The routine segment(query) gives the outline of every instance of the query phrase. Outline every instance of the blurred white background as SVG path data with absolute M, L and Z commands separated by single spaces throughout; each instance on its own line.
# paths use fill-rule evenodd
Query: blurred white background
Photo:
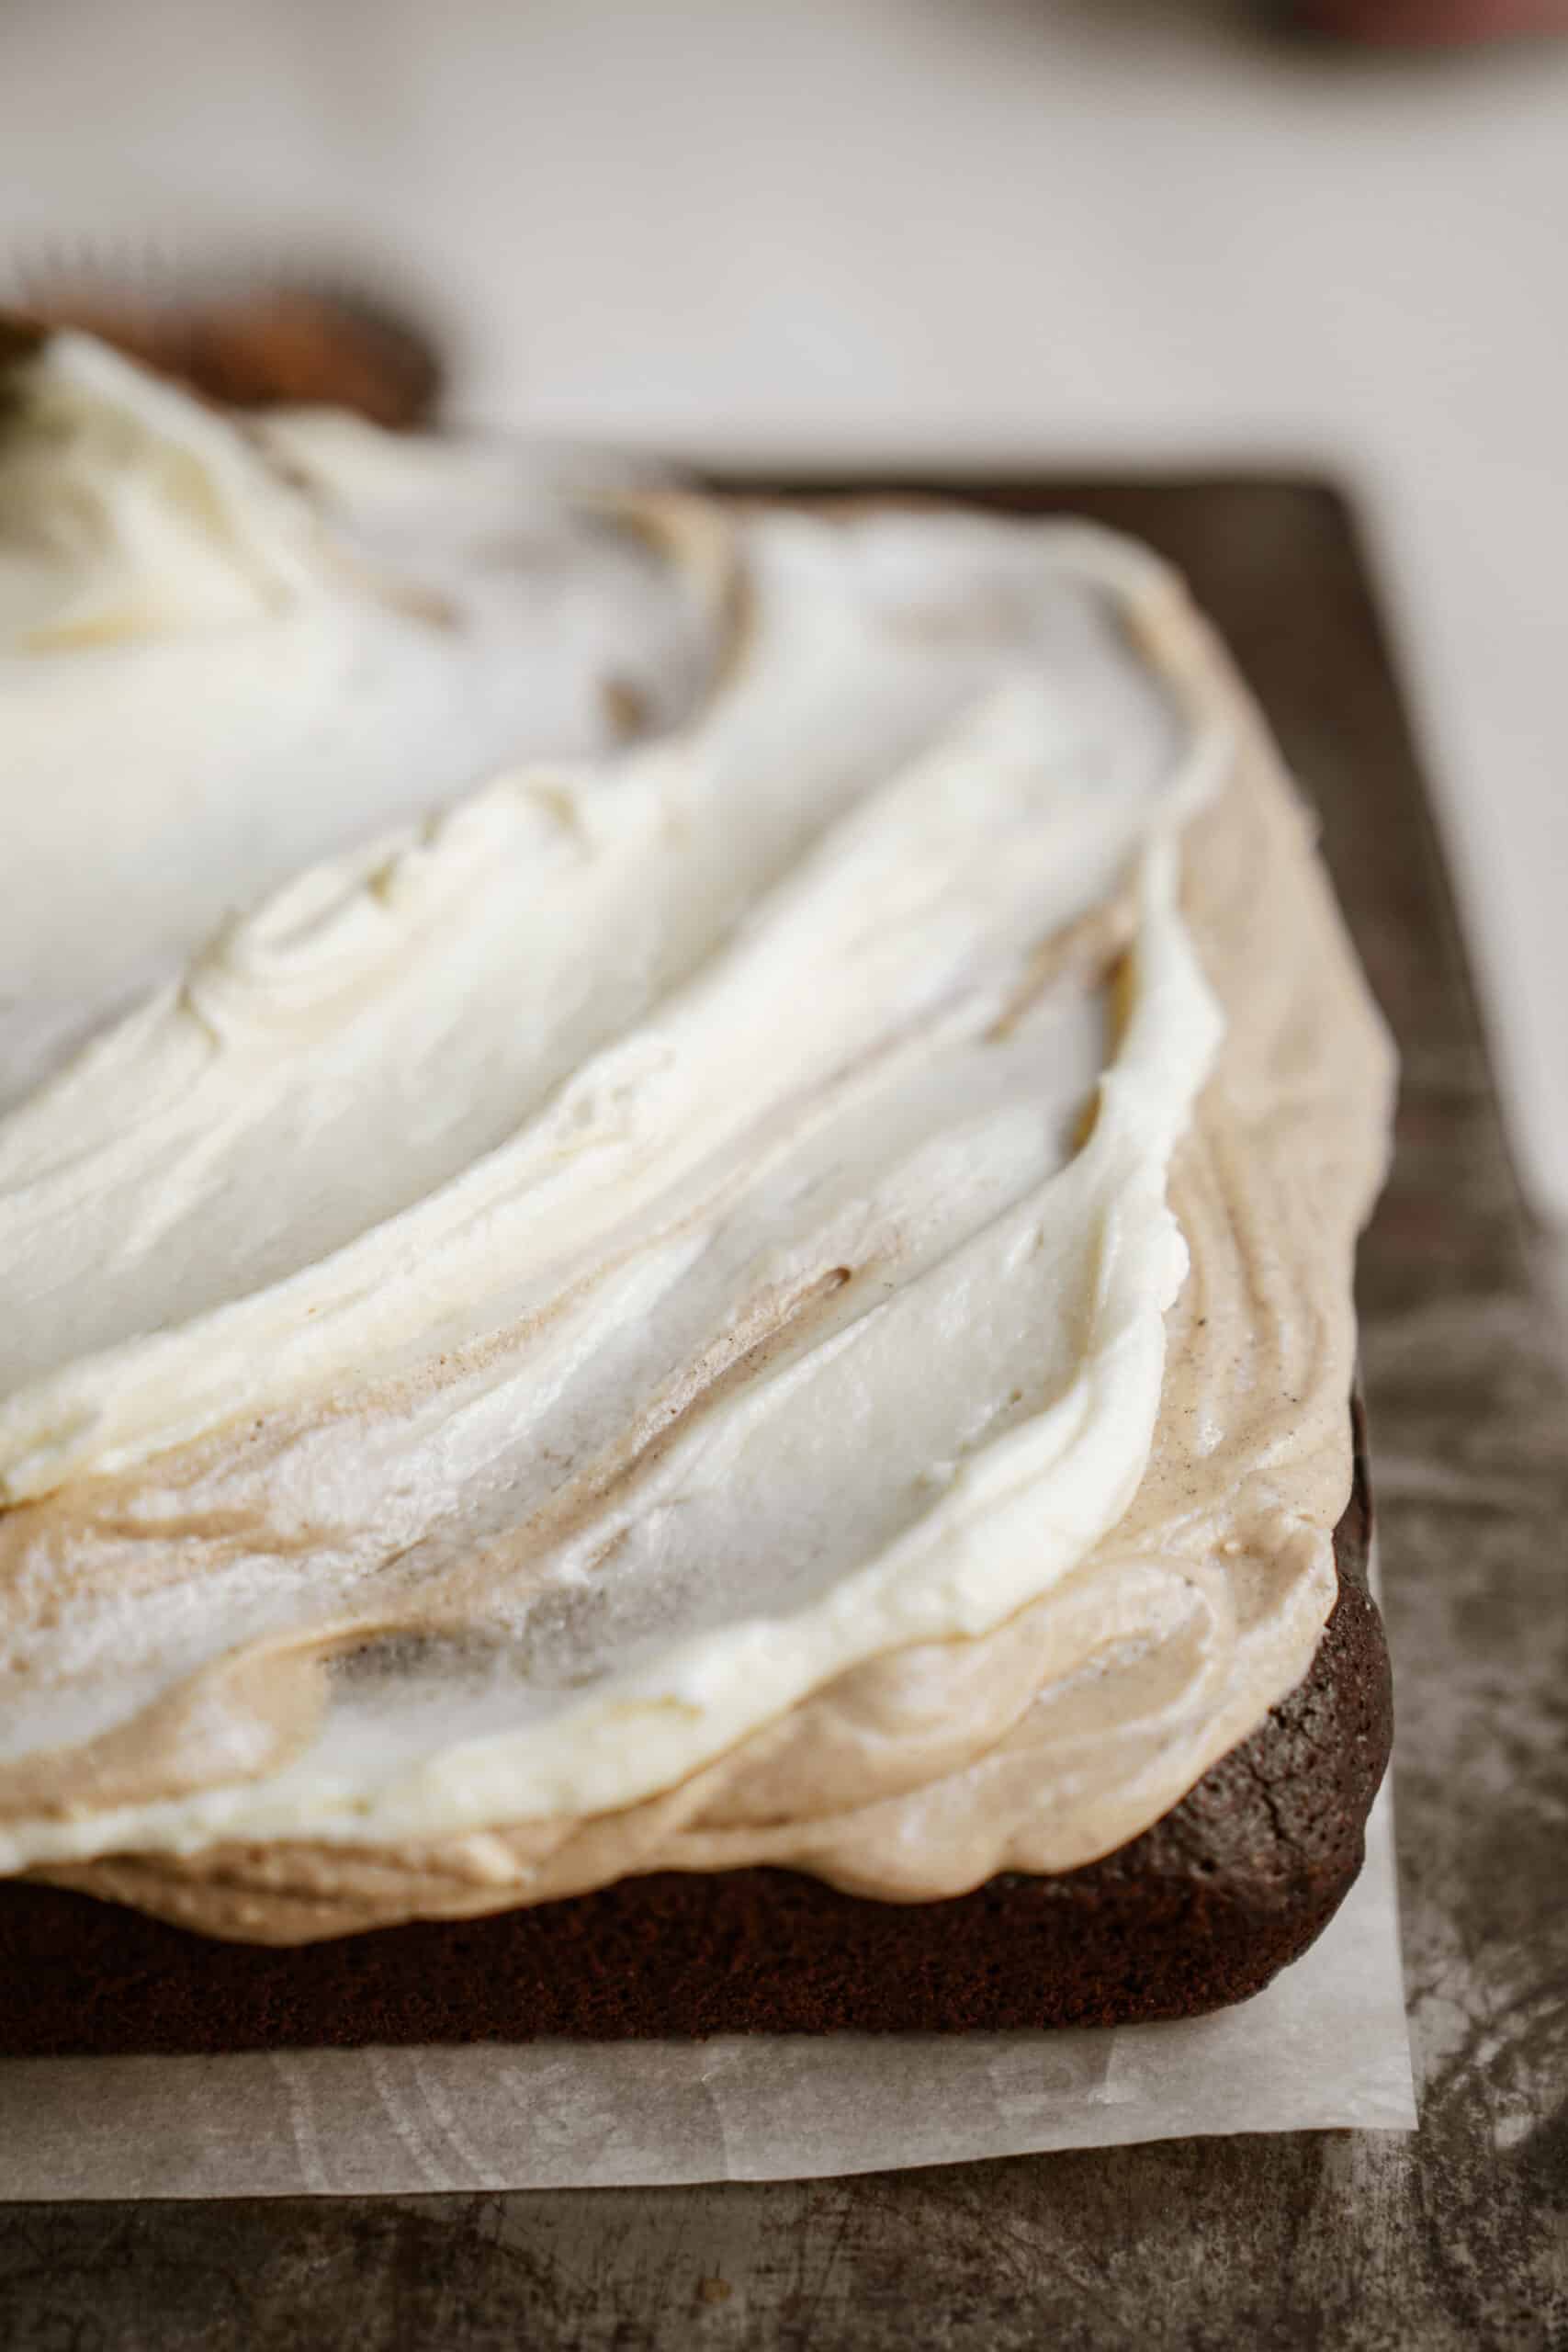
M 1549 1213 L 1568 1215 L 1568 45 L 1399 62 L 1282 47 L 1248 32 L 1234 10 L 1116 0 L 0 0 L 0 204 L 21 261 L 80 239 L 101 254 L 327 255 L 373 270 L 391 254 L 458 337 L 458 411 L 494 422 L 657 445 L 674 454 L 1156 464 L 1172 460 L 1325 462 L 1360 494 L 1395 622 L 1490 1010 L 1527 1182 Z

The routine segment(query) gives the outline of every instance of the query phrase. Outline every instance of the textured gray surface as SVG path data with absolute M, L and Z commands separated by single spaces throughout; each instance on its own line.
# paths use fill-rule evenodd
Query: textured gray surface
M 1524 1225 L 1421 786 L 1347 515 L 1332 495 L 1309 484 L 1065 485 L 1052 494 L 1152 538 L 1183 564 L 1228 634 L 1324 818 L 1325 844 L 1364 958 L 1401 1038 L 1406 1070 L 1395 1172 L 1362 1260 L 1363 1351 L 1400 1716 L 1395 1761 L 1407 1977 L 1424 2117 L 1417 2136 L 1326 2134 L 1158 2144 L 818 2184 L 299 2204 L 23 2206 L 0 2210 L 0 2343 L 19 2352 L 96 2352 L 96 2347 L 1568 2347 L 1568 1380 L 1556 1306 L 1562 1260 Z

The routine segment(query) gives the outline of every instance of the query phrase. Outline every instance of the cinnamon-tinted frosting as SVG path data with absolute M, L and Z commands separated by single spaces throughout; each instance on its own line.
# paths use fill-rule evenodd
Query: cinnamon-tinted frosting
M 648 749 L 514 769 L 431 824 L 310 868 L 0 1121 L 0 1283 L 20 1306 L 0 1342 L 1 1868 L 39 1870 L 222 1934 L 280 1941 L 546 1898 L 648 1868 L 784 1860 L 891 1898 L 955 1893 L 1005 1865 L 1058 1871 L 1110 1849 L 1157 1817 L 1304 1672 L 1336 1589 L 1329 1534 L 1348 1487 L 1349 1253 L 1382 1166 L 1390 1062 L 1285 783 L 1222 658 L 1161 566 L 1104 534 L 944 514 L 713 514 L 747 616 L 718 687 L 695 717 Z

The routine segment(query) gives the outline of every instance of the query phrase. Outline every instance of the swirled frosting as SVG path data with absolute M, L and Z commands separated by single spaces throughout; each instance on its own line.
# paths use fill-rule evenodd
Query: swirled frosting
M 59 334 L 7 374 L 0 416 L 0 804 L 6 854 L 0 934 L 0 1106 L 15 1099 L 60 1053 L 196 950 L 215 924 L 325 854 L 447 803 L 517 755 L 603 750 L 630 724 L 664 725 L 687 708 L 701 684 L 712 630 L 712 581 L 701 562 L 673 566 L 637 537 L 600 524 L 546 473 L 500 448 L 397 437 L 345 416 L 303 413 L 243 428 L 81 335 Z
M 1069 1868 L 1146 1826 L 1302 1675 L 1335 1593 L 1330 1533 L 1348 1487 L 1348 1255 L 1382 1162 L 1389 1060 L 1287 791 L 1241 695 L 1169 574 L 1103 534 L 943 514 L 717 513 L 747 615 L 718 687 L 694 718 L 646 749 L 514 767 L 435 820 L 312 865 L 240 920 L 0 1121 L 0 1284 L 18 1306 L 0 1338 L 1 1868 L 39 1870 L 225 1934 L 281 1940 L 545 1898 L 639 1869 L 779 1860 L 905 1899 L 971 1886 L 997 1867 Z

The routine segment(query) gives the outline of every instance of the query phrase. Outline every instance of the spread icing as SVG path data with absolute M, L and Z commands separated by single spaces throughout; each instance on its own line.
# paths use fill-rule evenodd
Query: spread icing
M 82 335 L 59 334 L 7 373 L 0 418 L 0 812 L 6 849 L 0 924 L 0 1104 L 15 1100 L 64 1049 L 179 964 L 220 920 L 327 853 L 450 801 L 515 755 L 603 749 L 629 723 L 666 724 L 688 706 L 703 679 L 713 587 L 700 564 L 672 565 L 623 529 L 591 527 L 567 489 L 502 450 L 395 437 L 356 420 L 301 414 L 244 429 Z
M 1330 1533 L 1348 1487 L 1348 1252 L 1382 1163 L 1388 1055 L 1268 745 L 1177 586 L 1150 558 L 1087 529 L 888 512 L 843 518 L 760 511 L 729 520 L 747 622 L 718 689 L 694 718 L 647 749 L 515 768 L 438 820 L 313 866 L 241 920 L 0 1122 L 0 1283 L 22 1303 L 0 1342 L 0 1867 L 33 1867 L 226 1934 L 287 1939 L 569 1893 L 637 1869 L 784 1860 L 886 1895 L 953 1893 L 1002 1866 L 1066 1869 L 1145 1827 L 1301 1677 L 1335 1593 Z

